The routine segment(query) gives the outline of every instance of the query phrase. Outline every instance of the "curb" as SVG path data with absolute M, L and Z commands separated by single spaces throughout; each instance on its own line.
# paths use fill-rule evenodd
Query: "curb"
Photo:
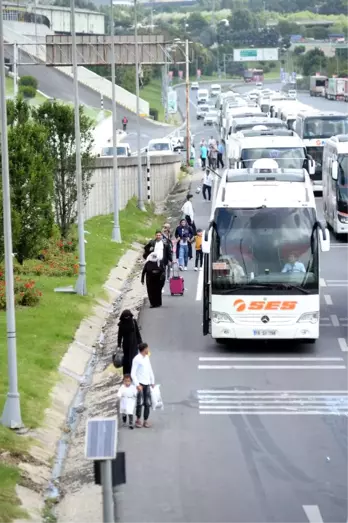
M 119 302 L 124 298 L 130 278 L 138 261 L 140 253 L 138 245 L 125 253 L 121 258 L 117 266 L 110 271 L 108 279 L 103 286 L 106 296 L 105 300 L 97 299 L 90 316 L 82 320 L 75 334 L 73 342 L 69 346 L 60 363 L 58 370 L 59 380 L 50 392 L 50 407 L 46 409 L 43 423 L 38 429 L 27 434 L 34 439 L 35 443 L 29 450 L 30 459 L 18 465 L 24 476 L 24 484 L 29 487 L 16 487 L 17 494 L 23 505 L 28 507 L 30 515 L 36 522 L 45 505 L 41 496 L 37 497 L 35 493 L 46 491 L 46 499 L 55 504 L 60 498 L 59 480 L 68 450 L 70 436 L 76 424 L 78 412 L 81 407 L 87 388 L 93 377 L 93 371 L 97 362 L 97 349 L 104 346 L 104 329 L 108 319 Z M 31 502 L 27 502 L 30 496 Z

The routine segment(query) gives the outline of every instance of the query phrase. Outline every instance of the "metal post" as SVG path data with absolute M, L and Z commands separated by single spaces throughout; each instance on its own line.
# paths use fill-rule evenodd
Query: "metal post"
M 104 109 L 104 104 L 103 95 L 101 92 L 101 101 L 100 99 L 101 107 L 102 112 Z
M 151 155 L 147 154 L 147 199 L 149 203 L 151 199 L 151 184 L 150 161 L 150 156 Z
M 167 55 L 165 55 L 165 93 L 164 97 L 165 117 L 165 122 L 168 122 L 168 101 L 169 81 L 169 71 L 168 64 Z
M 35 0 L 34 4 L 34 8 L 35 26 L 35 33 L 36 51 L 36 55 L 38 58 L 38 40 L 37 23 L 37 0 Z
M 119 183 L 117 155 L 117 116 L 116 97 L 115 74 L 115 31 L 113 13 L 113 0 L 110 0 L 111 14 L 111 22 L 112 26 L 111 31 L 111 70 L 112 92 L 112 116 L 113 132 L 112 136 L 113 148 L 113 212 L 114 214 L 112 236 L 112 241 L 122 243 L 119 219 Z
M 14 288 L 12 231 L 11 216 L 11 204 L 10 191 L 9 168 L 6 101 L 5 72 L 4 34 L 3 25 L 3 7 L 2 0 L 0 0 L 0 95 L 1 117 L 1 153 L 2 175 L 3 205 L 4 239 L 5 261 L 6 303 L 7 338 L 8 356 L 8 370 L 9 388 L 4 408 L 2 415 L 1 422 L 4 426 L 14 429 L 20 428 L 22 424 L 20 404 L 20 396 L 18 390 L 17 359 L 16 338 L 16 326 L 15 311 Z
M 189 117 L 190 119 L 189 108 L 189 98 L 190 94 L 189 89 L 189 42 L 186 38 L 185 45 L 185 53 L 186 75 L 186 131 L 187 147 L 186 162 L 188 167 L 190 164 L 191 149 L 190 144 L 190 122 Z
M 17 42 L 14 42 L 13 47 L 13 68 L 14 88 L 14 96 L 17 97 L 18 93 L 18 70 L 17 66 L 18 62 L 18 47 Z
M 112 463 L 111 459 L 106 461 L 101 461 L 101 479 L 102 487 L 103 509 L 103 523 L 115 523 L 114 512 L 113 488 L 112 486 Z
M 75 0 L 71 0 L 71 23 L 72 45 L 73 78 L 74 90 L 74 104 L 75 126 L 76 167 L 77 202 L 78 222 L 79 261 L 79 274 L 75 289 L 76 293 L 80 295 L 87 295 L 86 274 L 85 246 L 84 223 L 84 206 L 82 184 L 81 150 L 80 135 L 80 114 L 79 99 L 78 76 L 76 38 L 75 15 Z
M 224 52 L 223 56 L 223 60 L 224 74 L 225 79 L 226 79 L 226 75 L 227 77 L 226 72 L 226 55 Z
M 137 0 L 134 0 L 134 25 L 135 47 L 135 64 L 136 86 L 136 102 L 137 124 L 137 148 L 138 178 L 138 208 L 142 211 L 146 211 L 145 204 L 144 206 L 143 188 L 142 159 L 141 156 L 141 133 L 140 110 L 140 103 L 139 96 L 140 98 L 139 90 L 140 92 L 139 79 L 139 50 L 138 39 L 137 16 Z

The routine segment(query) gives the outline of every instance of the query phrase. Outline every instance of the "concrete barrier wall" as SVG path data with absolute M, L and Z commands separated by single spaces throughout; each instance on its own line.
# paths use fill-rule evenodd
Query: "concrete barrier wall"
M 85 207 L 85 219 L 89 219 L 95 216 L 109 214 L 113 212 L 113 158 L 96 158 L 92 181 L 93 187 L 91 191 Z M 178 180 L 182 159 L 180 155 L 175 154 L 173 155 L 159 156 L 150 158 L 150 188 L 151 202 L 158 203 L 164 201 Z M 138 195 L 138 178 L 137 157 L 131 157 L 127 158 L 118 158 L 119 180 L 119 198 L 120 210 L 124 209 L 130 199 Z M 142 169 L 144 193 L 144 197 L 145 203 L 149 201 L 147 193 L 147 161 L 146 156 L 142 156 Z

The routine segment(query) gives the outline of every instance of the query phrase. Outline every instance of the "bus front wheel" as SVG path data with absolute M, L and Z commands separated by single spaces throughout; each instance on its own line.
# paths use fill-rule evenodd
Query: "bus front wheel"
M 216 338 L 215 341 L 217 344 L 222 345 L 227 343 L 227 339 L 223 338 Z
M 307 344 L 315 344 L 317 340 L 315 339 L 304 339 L 303 342 Z

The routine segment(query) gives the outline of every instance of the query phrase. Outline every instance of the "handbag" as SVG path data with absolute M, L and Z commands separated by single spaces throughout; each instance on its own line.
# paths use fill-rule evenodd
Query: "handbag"
M 123 367 L 124 359 L 124 354 L 122 349 L 120 348 L 113 354 L 112 358 L 113 364 L 115 368 L 119 368 Z

